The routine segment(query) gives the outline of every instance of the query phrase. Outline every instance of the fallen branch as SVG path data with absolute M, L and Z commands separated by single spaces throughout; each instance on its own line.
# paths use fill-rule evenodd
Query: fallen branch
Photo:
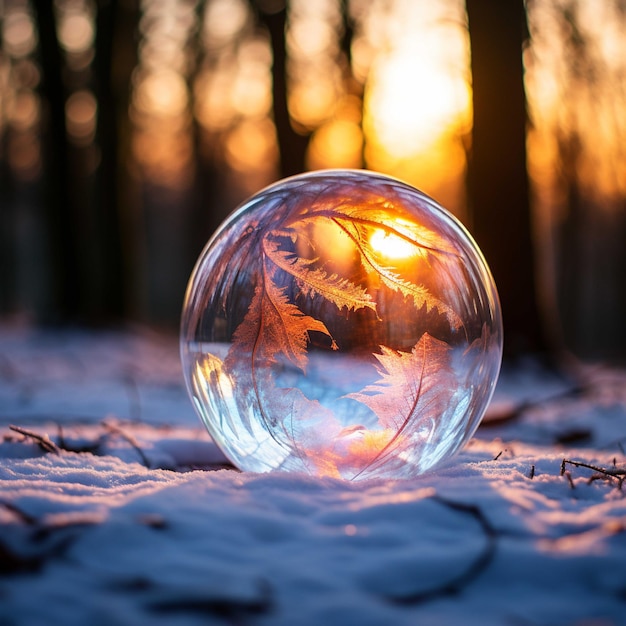
M 78 536 L 76 529 L 87 524 L 83 521 L 55 524 L 50 524 L 25 512 L 15 504 L 5 501 L 0 501 L 0 505 L 17 516 L 22 523 L 28 527 L 21 548 L 16 547 L 15 542 L 10 543 L 0 537 L 0 577 L 22 573 L 39 571 L 52 560 L 63 556 Z M 18 545 L 22 544 L 21 540 Z
M 4 501 L 0 501 L 0 505 L 15 515 L 25 524 L 30 526 L 36 524 L 38 520 L 18 507 L 14 504 L 10 502 Z
M 117 426 L 108 422 L 103 422 L 103 426 L 110 432 L 118 435 L 128 442 L 131 446 L 139 455 L 145 467 L 149 469 L 152 467 L 149 460 L 139 445 L 133 437 L 125 432 Z
M 9 429 L 35 441 L 45 452 L 56 454 L 60 454 L 59 448 L 49 439 L 48 435 L 40 435 L 32 431 L 13 425 L 9 425 Z
M 569 471 L 565 471 L 560 475 L 564 475 L 568 481 L 570 487 L 573 491 L 575 489 L 575 485 L 573 481 L 573 479 L 570 472 Z
M 568 476 L 571 483 L 571 477 L 566 470 L 566 465 L 571 465 L 575 467 L 580 467 L 590 469 L 596 473 L 588 480 L 589 484 L 600 477 L 604 477 L 617 480 L 619 489 L 621 490 L 626 476 L 626 469 L 617 468 L 614 460 L 614 467 L 609 469 L 583 462 L 570 460 L 564 458 L 561 464 L 560 474 Z
M 103 437 L 99 437 L 96 441 L 79 446 L 70 444 L 65 438 L 62 426 L 63 425 L 57 424 L 58 433 L 57 437 L 58 443 L 58 447 L 62 450 L 75 453 L 89 453 L 97 455 L 102 443 Z

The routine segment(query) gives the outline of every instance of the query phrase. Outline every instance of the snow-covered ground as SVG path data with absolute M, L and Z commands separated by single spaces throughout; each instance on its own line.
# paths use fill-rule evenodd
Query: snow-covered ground
M 345 482 L 302 475 L 241 473 L 230 468 L 196 418 L 183 386 L 176 339 L 141 330 L 127 333 L 55 333 L 7 328 L 0 330 L 0 622 L 3 626 L 44 625 L 204 625 L 210 624 L 361 625 L 626 625 L 626 488 L 620 485 L 626 469 L 626 373 L 599 368 L 582 368 L 576 387 L 531 363 L 504 371 L 489 415 L 467 448 L 442 469 L 410 481 Z

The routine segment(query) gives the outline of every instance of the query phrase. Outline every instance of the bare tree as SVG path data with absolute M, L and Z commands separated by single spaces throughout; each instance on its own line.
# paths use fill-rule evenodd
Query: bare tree
M 128 119 L 129 98 L 131 73 L 136 63 L 136 43 L 135 30 L 137 26 L 139 9 L 137 0 L 123 2 L 99 0 L 97 4 L 95 54 L 93 63 L 94 91 L 98 104 L 96 142 L 100 152 L 100 162 L 96 175 L 93 198 L 95 253 L 93 267 L 96 291 L 91 298 L 90 317 L 106 319 L 120 319 L 127 311 L 127 299 L 129 268 L 128 252 L 124 247 L 124 235 L 128 236 L 130 218 L 133 209 L 128 205 L 127 191 L 128 181 L 126 162 L 129 149 L 130 123 Z
M 526 138 L 527 117 L 523 75 L 522 51 L 527 35 L 526 14 L 523 0 L 509 0 L 498 2 L 483 0 L 466 0 L 471 46 L 474 120 L 469 168 L 469 207 L 473 232 L 492 270 L 500 295 L 505 328 L 505 354 L 511 356 L 527 352 L 546 352 L 548 347 L 543 329 L 537 293 L 525 142 Z
M 274 120 L 277 134 L 279 151 L 279 170 L 281 177 L 297 174 L 305 170 L 305 163 L 306 153 L 309 137 L 296 132 L 291 123 L 288 108 L 287 73 L 287 55 L 285 35 L 287 11 L 287 2 L 269 2 L 257 0 L 253 0 L 252 5 L 269 32 L 273 57 L 272 74 L 272 88 Z
M 42 71 L 41 91 L 43 110 L 43 140 L 44 202 L 50 261 L 51 303 L 47 318 L 56 321 L 63 321 L 79 317 L 84 290 L 82 285 L 80 257 L 76 213 L 71 192 L 70 160 L 65 117 L 66 90 L 63 81 L 63 61 L 57 37 L 53 2 L 35 2 L 34 6 L 39 37 L 40 63 Z
M 45 316 L 56 322 L 95 322 L 120 320 L 126 312 L 126 277 L 129 273 L 124 258 L 124 218 L 132 213 L 123 203 L 130 127 L 127 115 L 130 78 L 136 59 L 136 43 L 133 34 L 138 22 L 138 1 L 101 0 L 96 2 L 94 58 L 88 75 L 92 79 L 88 85 L 77 80 L 62 53 L 57 36 L 57 17 L 52 2 L 34 2 L 39 39 L 39 61 L 42 72 L 41 92 L 43 105 L 43 201 L 48 239 L 51 304 Z M 100 161 L 93 179 L 85 167 L 85 148 L 72 145 L 68 138 L 65 107 L 68 96 L 77 87 L 92 87 L 98 104 L 95 142 Z

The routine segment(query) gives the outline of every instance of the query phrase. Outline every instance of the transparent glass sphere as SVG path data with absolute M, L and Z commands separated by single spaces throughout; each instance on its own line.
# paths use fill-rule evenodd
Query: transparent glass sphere
M 382 175 L 364 171 L 330 170 L 292 177 L 264 189 L 235 210 L 207 243 L 192 273 L 186 293 L 181 326 L 181 356 L 188 389 L 196 409 L 215 442 L 239 469 L 257 472 L 281 470 L 356 479 L 411 477 L 426 471 L 459 450 L 475 431 L 490 399 L 499 373 L 502 350 L 502 321 L 495 284 L 478 247 L 461 224 L 434 201 L 411 186 Z

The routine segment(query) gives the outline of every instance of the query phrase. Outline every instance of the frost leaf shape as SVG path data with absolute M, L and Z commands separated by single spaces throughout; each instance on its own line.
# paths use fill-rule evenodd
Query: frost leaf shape
M 460 317 L 450 306 L 434 296 L 426 287 L 404 280 L 389 267 L 381 264 L 371 246 L 363 228 L 355 223 L 343 220 L 336 220 L 340 226 L 353 241 L 358 250 L 363 268 L 369 274 L 375 274 L 385 286 L 392 290 L 400 293 L 404 296 L 411 298 L 416 309 L 421 309 L 424 305 L 427 311 L 431 309 L 436 309 L 446 317 L 453 328 L 458 329 L 462 327 L 463 323 Z
M 277 287 L 272 280 L 272 273 L 264 269 L 262 282 L 257 286 L 245 317 L 234 333 L 231 347 L 225 360 L 225 365 L 236 381 L 236 399 L 242 415 L 259 414 L 275 440 L 282 445 L 286 445 L 284 441 L 279 441 L 271 430 L 284 416 L 274 405 L 273 395 L 275 388 L 271 373 L 271 365 L 278 362 L 281 357 L 305 372 L 308 359 L 306 350 L 310 331 L 318 331 L 330 337 L 330 333 L 322 322 L 304 314 L 294 305 L 289 302 L 284 289 Z M 243 420 L 250 431 L 249 418 Z
M 333 350 L 338 348 L 324 322 L 302 312 L 289 298 L 286 286 L 280 285 L 281 271 L 292 277 L 300 295 L 311 298 L 318 296 L 347 311 L 369 308 L 376 313 L 376 304 L 366 289 L 344 277 L 315 266 L 317 258 L 302 258 L 290 249 L 283 249 L 280 244 L 289 241 L 294 245 L 307 228 L 297 229 L 296 224 L 323 219 L 330 220 L 352 240 L 364 271 L 377 276 L 382 285 L 412 300 L 416 308 L 436 309 L 447 317 L 453 329 L 462 326 L 461 320 L 450 306 L 432 295 L 426 287 L 406 280 L 397 274 L 392 267 L 385 266 L 370 244 L 370 234 L 381 226 L 382 214 L 352 207 L 328 208 L 300 215 L 297 219 L 275 224 L 261 236 L 261 252 L 255 290 L 244 318 L 233 334 L 231 347 L 225 361 L 225 368 L 235 382 L 236 401 L 243 415 L 260 415 L 271 434 L 280 445 L 287 446 L 295 442 L 292 423 L 291 434 L 285 419 L 294 413 L 293 407 L 286 411 L 279 399 L 281 392 L 274 379 L 275 365 L 290 364 L 305 373 L 308 360 L 307 349 L 311 332 L 318 332 L 330 338 Z M 401 433 L 415 416 L 426 418 L 437 412 L 447 392 L 435 393 L 432 372 L 447 366 L 447 345 L 425 333 L 411 353 L 396 352 L 382 345 L 378 369 L 381 380 L 357 393 L 347 396 L 369 406 L 377 415 L 382 428 L 390 431 L 390 438 L 370 464 L 401 440 Z M 385 224 L 385 230 L 404 239 L 418 238 L 413 243 L 420 254 L 457 260 L 445 246 L 432 239 L 425 228 L 418 235 L 400 221 L 401 231 Z M 280 441 L 272 431 L 279 422 L 283 426 Z M 310 415 L 308 405 L 296 411 L 302 415 Z
M 329 275 L 322 269 L 309 269 L 313 260 L 303 259 L 290 252 L 279 249 L 278 244 L 265 239 L 263 243 L 265 254 L 276 266 L 292 275 L 296 280 L 303 295 L 308 296 L 318 294 L 334 304 L 340 309 L 344 307 L 348 310 L 354 310 L 365 308 L 376 310 L 376 304 L 366 290 L 347 279 L 339 276 L 335 273 Z
M 404 429 L 410 420 L 438 419 L 447 407 L 456 387 L 455 377 L 450 364 L 449 346 L 425 332 L 411 352 L 397 352 L 385 346 L 381 346 L 381 354 L 374 355 L 378 361 L 377 370 L 381 378 L 375 383 L 367 386 L 361 391 L 347 396 L 366 405 L 376 414 L 382 427 L 395 429 L 397 435 Z
M 272 281 L 267 279 L 264 271 L 264 279 L 261 285 L 257 286 L 251 302 L 243 321 L 237 328 L 233 336 L 233 343 L 226 360 L 230 362 L 233 351 L 245 358 L 250 358 L 253 369 L 261 364 L 266 365 L 277 362 L 276 354 L 282 354 L 290 362 L 302 371 L 306 371 L 307 359 L 307 347 L 310 331 L 318 331 L 332 338 L 324 323 L 304 314 L 294 305 L 290 303 L 285 293 L 285 288 L 279 288 Z
M 453 258 L 460 258 L 457 248 L 432 229 L 418 223 L 412 219 L 403 211 L 389 207 L 386 201 L 379 200 L 378 202 L 364 205 L 356 205 L 341 207 L 340 212 L 343 216 L 362 224 L 384 229 L 388 233 L 392 234 L 401 239 L 414 245 L 426 254 L 444 255 Z
M 340 458 L 333 450 L 335 440 L 340 434 L 342 426 L 331 410 L 325 407 L 316 400 L 310 400 L 298 388 L 276 389 L 274 396 L 277 407 L 286 418 L 283 423 L 283 427 L 291 443 L 296 454 L 307 471 L 316 474 L 337 477 L 341 476 L 336 466 Z

